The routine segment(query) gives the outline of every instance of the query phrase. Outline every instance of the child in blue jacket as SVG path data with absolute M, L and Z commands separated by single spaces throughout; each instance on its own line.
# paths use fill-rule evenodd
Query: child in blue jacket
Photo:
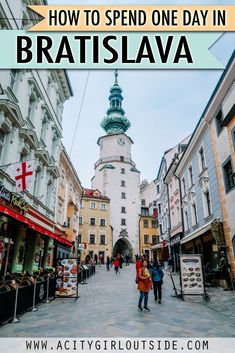
M 151 273 L 152 277 L 153 285 L 155 300 L 156 302 L 158 299 L 158 303 L 161 304 L 162 296 L 162 290 L 163 278 L 164 274 L 159 264 L 155 262 L 153 265 L 153 267 Z

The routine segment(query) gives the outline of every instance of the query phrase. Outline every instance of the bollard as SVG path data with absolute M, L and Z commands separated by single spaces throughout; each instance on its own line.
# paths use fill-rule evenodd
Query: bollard
M 31 311 L 34 312 L 39 310 L 35 307 L 35 303 L 36 291 L 36 283 L 37 283 L 35 278 L 34 286 L 33 299 L 33 307 Z
M 16 323 L 21 322 L 19 321 L 21 320 L 16 317 L 17 311 L 18 295 L 18 284 L 16 284 L 16 294 L 15 298 L 14 313 L 14 317 L 12 323 Z
M 44 303 L 50 303 L 50 300 L 48 299 L 49 295 L 49 276 L 48 274 L 47 281 L 47 291 L 46 302 Z
M 81 277 L 81 285 L 83 285 L 87 284 L 86 279 L 84 277 L 84 271 L 87 271 L 83 269 L 82 268 Z

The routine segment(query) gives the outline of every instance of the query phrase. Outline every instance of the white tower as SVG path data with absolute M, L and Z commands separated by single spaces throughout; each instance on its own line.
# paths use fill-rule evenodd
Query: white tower
M 111 88 L 109 97 L 110 107 L 107 112 L 107 116 L 103 120 L 101 124 L 107 134 L 99 138 L 97 142 L 100 148 L 100 156 L 95 165 L 95 174 L 92 180 L 92 189 L 98 189 L 106 196 L 110 198 L 110 223 L 113 229 L 113 248 L 114 254 L 121 253 L 124 255 L 128 253 L 132 256 L 139 253 L 139 225 L 140 203 L 140 174 L 131 158 L 131 147 L 133 143 L 132 139 L 128 136 L 125 133 L 130 126 L 129 120 L 125 117 L 125 113 L 122 107 L 122 90 L 118 84 L 117 79 L 117 71 L 115 71 L 115 80 L 114 84 Z

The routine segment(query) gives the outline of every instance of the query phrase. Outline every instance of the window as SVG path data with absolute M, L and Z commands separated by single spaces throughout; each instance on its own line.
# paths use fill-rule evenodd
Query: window
M 96 221 L 95 223 L 95 218 L 90 218 L 90 225 L 95 225 Z
M 233 188 L 235 184 L 234 179 L 234 174 L 231 161 L 231 158 L 230 158 L 223 164 L 223 168 L 224 180 L 225 188 L 226 192 L 227 192 Z
M 103 235 L 100 235 L 100 243 L 101 245 L 105 245 L 105 235 L 101 234 Z
M 62 205 L 63 204 L 59 203 L 58 210 L 58 223 L 61 224 L 62 224 Z
M 120 156 L 120 160 L 123 161 L 124 161 L 124 156 Z
M 157 221 L 156 220 L 152 220 L 152 228 L 157 228 Z
M 156 235 L 152 235 L 152 244 L 157 244 L 158 242 L 158 236 Z
M 79 216 L 79 225 L 83 225 L 83 217 L 81 216 Z
M 146 234 L 144 236 L 144 244 L 148 244 L 149 242 L 149 236 L 150 235 Z
M 90 239 L 89 243 L 91 244 L 95 244 L 95 234 L 90 234 L 89 239 L 90 237 L 89 241 Z
M 190 186 L 194 185 L 193 184 L 193 173 L 192 166 L 190 166 L 188 170 L 189 172 L 189 176 Z
M 121 174 L 125 174 L 125 168 L 121 168 Z
M 206 191 L 204 194 L 205 211 L 205 217 L 207 217 L 211 215 L 211 207 L 210 196 L 209 191 Z
M 106 204 L 105 203 L 101 203 L 100 205 L 100 209 L 104 211 L 106 210 Z
M 155 206 L 157 206 L 157 201 L 153 201 L 153 206 L 157 207 Z
M 160 185 L 157 185 L 157 194 L 161 193 L 160 192 Z
M 232 138 L 234 149 L 235 151 L 235 126 L 232 131 Z
M 100 226 L 105 226 L 106 224 L 106 223 L 105 219 L 100 219 Z
M 141 215 L 148 216 L 149 214 L 149 209 L 146 207 L 141 207 Z
M 90 202 L 90 208 L 92 209 L 96 209 L 96 203 L 94 202 Z
M 200 165 L 201 171 L 202 171 L 206 168 L 205 163 L 205 159 L 203 146 L 199 151 Z
M 124 187 L 126 186 L 125 181 L 122 180 L 121 182 L 121 186 Z
M 0 130 L 0 159 L 2 156 L 2 154 L 4 146 L 5 135 L 3 130 L 1 128 Z
M 126 208 L 125 207 L 121 207 L 121 213 L 126 213 Z
M 121 225 L 126 225 L 126 219 L 121 219 Z
M 215 120 L 216 122 L 217 132 L 218 136 L 221 132 L 223 128 L 223 118 L 222 111 L 220 108 L 220 110 L 217 114 Z
M 183 196 L 187 195 L 186 194 L 186 189 L 185 180 L 186 179 L 182 178 L 182 184 Z
M 189 212 L 185 211 L 185 226 L 186 230 L 189 230 L 189 220 L 188 213 Z
M 53 184 L 51 180 L 49 180 L 47 184 L 47 188 L 46 201 L 46 205 L 49 209 L 51 205 L 52 192 L 53 188 Z
M 146 205 L 146 203 L 145 199 L 142 199 L 141 201 L 141 205 L 144 206 Z
M 83 201 L 81 199 L 80 204 L 80 208 L 83 208 Z
M 70 229 L 71 225 L 71 218 L 69 216 L 67 219 L 67 227 L 69 227 Z
M 143 226 L 144 228 L 148 228 L 149 227 L 148 222 L 148 220 L 144 220 L 143 222 Z
M 160 215 L 161 213 L 161 204 L 158 204 L 158 209 Z
M 122 192 L 121 194 L 121 198 L 124 199 L 126 199 L 126 193 Z
M 193 225 L 196 225 L 198 223 L 197 216 L 197 211 L 195 203 L 193 204 L 192 205 L 192 213 Z
M 82 243 L 82 235 L 80 233 L 77 237 L 77 241 L 78 243 Z

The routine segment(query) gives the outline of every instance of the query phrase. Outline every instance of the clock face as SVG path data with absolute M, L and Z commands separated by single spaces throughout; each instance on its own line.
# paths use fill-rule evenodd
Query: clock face
M 120 139 L 119 137 L 117 141 L 120 146 L 124 146 L 125 145 L 125 141 L 124 138 L 121 137 Z

